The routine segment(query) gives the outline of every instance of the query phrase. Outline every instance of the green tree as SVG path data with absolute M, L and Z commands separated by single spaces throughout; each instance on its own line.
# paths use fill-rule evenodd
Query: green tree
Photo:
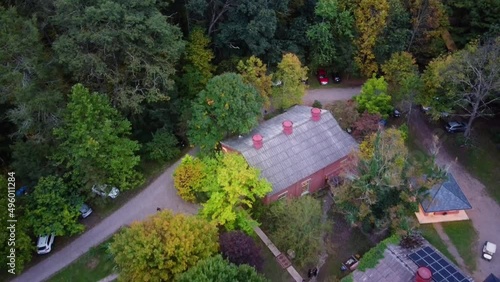
M 278 69 L 274 76 L 276 80 L 283 82 L 281 86 L 273 88 L 272 97 L 272 102 L 275 108 L 286 109 L 296 104 L 301 104 L 303 97 L 305 94 L 306 87 L 301 81 L 307 78 L 308 67 L 302 67 L 300 60 L 295 54 L 289 53 L 284 55 L 281 61 L 278 65 Z
M 11 136 L 17 139 L 31 141 L 44 145 L 51 141 L 52 128 L 57 125 L 63 103 L 63 97 L 61 93 L 61 83 L 59 79 L 59 74 L 55 71 L 50 52 L 43 51 L 43 44 L 40 39 L 35 19 L 24 19 L 18 15 L 15 9 L 11 8 L 6 10 L 0 7 L 0 26 L 10 27 L 0 30 L 0 40 L 2 44 L 0 51 L 0 102 L 8 105 L 7 110 L 1 114 L 17 127 Z
M 212 78 L 208 83 L 205 90 L 201 91 L 192 105 L 192 117 L 188 124 L 188 130 L 187 134 L 191 144 L 199 146 L 203 153 L 211 153 L 218 146 L 218 142 L 229 136 L 236 134 L 243 134 L 249 132 L 257 123 L 262 105 L 262 100 L 254 87 L 243 82 L 242 76 L 232 73 L 228 73 Z
M 33 192 L 30 205 L 27 214 L 27 220 L 32 227 L 35 235 L 40 236 L 47 235 L 52 233 L 58 236 L 72 235 L 80 233 L 84 230 L 84 226 L 77 221 L 80 215 L 77 203 L 71 200 L 71 193 L 68 187 L 61 178 L 57 178 L 53 176 L 39 178 L 40 179 Z
M 269 235 L 271 239 L 277 246 L 280 250 L 293 250 L 295 254 L 294 262 L 301 266 L 311 263 L 315 263 L 321 248 L 322 232 L 326 227 L 332 225 L 322 221 L 322 212 L 321 203 L 312 197 L 308 196 L 304 196 L 293 200 L 281 201 L 272 204 L 269 211 L 269 224 L 268 228 L 270 231 Z
M 353 32 L 354 22 L 354 17 L 351 11 L 340 5 L 338 0 L 321 0 L 316 3 L 315 14 L 321 21 L 312 25 L 307 31 L 307 36 L 310 42 L 311 50 L 311 64 L 315 67 L 327 65 L 335 65 L 338 72 L 347 69 L 347 64 L 342 60 L 346 59 L 341 55 L 350 55 L 346 51 L 350 49 L 348 45 L 350 45 L 354 36 Z M 349 58 L 352 62 L 352 57 Z
M 444 6 L 441 0 L 406 0 L 406 5 L 411 17 L 411 33 L 407 49 L 409 51 L 414 55 L 420 64 L 427 64 L 430 58 L 432 58 L 446 50 L 442 37 L 443 31 L 447 29 L 449 25 L 448 17 Z
M 193 267 L 200 261 L 213 255 L 218 251 L 218 240 L 217 227 L 197 217 L 189 216 L 181 214 L 175 215 L 170 211 L 163 211 L 140 222 L 135 222 L 114 236 L 114 239 L 109 248 L 120 271 L 119 281 L 172 281 L 176 275 L 180 274 Z
M 239 61 L 237 68 L 243 79 L 247 83 L 252 85 L 256 88 L 264 102 L 263 103 L 265 108 L 269 109 L 270 105 L 270 97 L 272 88 L 272 75 L 267 75 L 267 67 L 257 56 L 252 56 L 245 61 Z
M 392 128 L 372 134 L 361 144 L 359 152 L 351 159 L 353 163 L 346 171 L 344 184 L 335 189 L 335 200 L 339 209 L 351 223 L 362 223 L 366 226 L 372 226 L 380 230 L 391 229 L 398 232 L 405 233 L 413 229 L 418 224 L 415 220 L 414 212 L 418 211 L 418 205 L 417 200 L 419 196 L 444 176 L 443 172 L 433 164 L 428 167 L 429 172 L 425 180 L 421 179 L 422 174 L 417 164 L 410 159 L 401 131 Z
M 6 9 L 0 6 L 0 22 L 1 26 L 10 28 L 4 28 L 0 30 L 0 38 L 2 41 L 2 47 L 0 50 L 0 103 L 12 102 L 15 98 L 15 94 L 22 90 L 24 84 L 28 84 L 30 77 L 25 76 L 33 74 L 33 69 L 36 64 L 36 60 L 42 50 L 39 40 L 39 35 L 34 20 L 26 20 L 20 17 L 14 8 Z
M 228 9 L 225 19 L 219 24 L 215 42 L 217 47 L 224 50 L 229 51 L 241 49 L 249 50 L 249 53 L 256 56 L 262 55 L 274 47 L 271 40 L 275 37 L 277 22 L 276 12 L 281 12 L 275 9 L 275 3 L 280 1 L 258 0 L 252 1 L 232 1 L 237 4 L 236 8 Z
M 23 214 L 22 215 L 23 210 L 22 207 L 16 206 L 14 214 L 15 218 L 9 215 L 13 204 L 10 200 L 10 197 L 15 198 L 14 191 L 10 195 L 7 179 L 2 175 L 0 178 L 0 187 L 2 187 L 2 191 L 0 197 L 0 206 L 3 207 L 0 211 L 1 228 L 5 231 L 0 232 L 0 243 L 2 244 L 0 250 L 0 262 L 4 268 L 1 269 L 11 269 L 13 266 L 15 274 L 19 274 L 23 270 L 25 265 L 30 261 L 34 250 L 34 246 L 28 232 L 28 225 Z M 11 249 L 15 248 L 15 263 L 8 265 L 12 261 L 6 256 L 11 256 Z M 10 226 L 9 219 L 14 219 L 18 221 L 15 224 L 15 230 L 6 229 Z M 16 236 L 13 239 L 10 235 L 12 230 Z
M 200 186 L 203 180 L 207 177 L 205 174 L 205 164 L 199 158 L 193 157 L 190 155 L 186 155 L 181 161 L 180 165 L 176 168 L 173 174 L 174 180 L 174 185 L 177 190 L 178 195 L 184 200 L 190 202 L 196 202 L 197 198 L 197 193 L 202 190 Z
M 53 49 L 58 61 L 75 82 L 81 82 L 93 90 L 108 95 L 112 104 L 124 111 L 136 113 L 141 112 L 144 103 L 166 100 L 170 97 L 166 94 L 174 87 L 172 77 L 175 72 L 175 66 L 183 51 L 184 47 L 179 28 L 169 23 L 169 18 L 161 14 L 158 9 L 159 1 L 148 1 L 134 0 L 122 2 L 118 2 L 111 0 L 79 0 L 75 1 L 62 0 L 54 2 L 55 8 L 53 23 L 60 33 L 53 44 Z
M 470 137 L 473 123 L 477 118 L 491 116 L 495 115 L 490 106 L 494 103 L 500 100 L 498 93 L 500 92 L 500 36 L 481 45 L 474 41 L 464 49 L 454 54 L 453 59 L 447 67 L 440 75 L 444 80 L 444 83 L 449 91 L 447 96 L 452 98 L 452 105 L 457 105 L 466 113 L 462 116 L 468 117 L 467 127 L 464 133 L 465 137 Z M 443 103 L 443 101 L 438 102 Z
M 406 107 L 409 108 L 414 101 L 421 87 L 421 82 L 416 61 L 410 53 L 406 52 L 401 52 L 399 53 L 393 53 L 390 59 L 384 63 L 381 67 L 384 74 L 384 77 L 387 81 L 389 86 L 388 91 L 392 98 L 393 104 L 400 104 L 403 102 L 407 103 Z
M 416 99 L 422 106 L 430 107 L 430 114 L 434 119 L 438 119 L 443 112 L 451 112 L 454 105 L 451 104 L 452 98 L 449 96 L 454 96 L 450 92 L 442 74 L 453 61 L 453 57 L 450 55 L 443 55 L 432 60 L 426 67 L 421 77 L 422 81 L 422 89 Z
M 10 148 L 12 152 L 12 162 L 10 165 L 17 174 L 18 179 L 25 181 L 27 183 L 36 183 L 41 176 L 53 174 L 55 169 L 49 158 L 55 150 L 53 142 L 38 142 L 34 140 L 17 140 Z
M 497 27 L 498 29 L 498 16 L 500 13 L 500 6 L 498 1 L 482 0 L 475 1 L 473 0 L 446 0 L 442 2 L 446 7 L 450 18 L 450 22 L 452 26 L 450 31 L 454 36 L 455 41 L 459 47 L 465 46 L 469 42 L 477 37 L 482 36 L 489 31 L 493 31 Z M 453 19 L 461 19 L 456 23 L 454 23 Z
M 401 52 L 407 49 L 408 44 L 411 34 L 410 14 L 404 6 L 402 0 L 388 0 L 389 5 L 389 9 L 386 26 L 376 40 L 374 51 L 375 57 L 378 64 L 382 64 L 388 60 L 393 53 Z
M 213 75 L 214 67 L 211 62 L 213 60 L 214 56 L 213 52 L 208 48 L 210 44 L 210 38 L 206 35 L 201 27 L 195 27 L 191 32 L 189 36 L 189 40 L 187 45 L 185 58 L 187 63 L 183 68 L 184 72 L 185 72 L 182 78 L 182 86 L 187 93 L 188 98 L 193 99 L 205 86 L 212 77 Z
M 176 146 L 178 145 L 178 141 L 174 134 L 167 129 L 163 128 L 156 131 L 153 135 L 153 139 L 145 145 L 145 149 L 148 154 L 149 159 L 153 160 L 164 161 L 169 161 L 175 158 L 180 154 L 180 149 Z
M 142 177 L 135 168 L 139 162 L 139 157 L 134 154 L 139 148 L 138 143 L 129 139 L 130 131 L 130 123 L 121 117 L 117 110 L 111 107 L 106 97 L 97 93 L 91 93 L 79 83 L 73 87 L 64 117 L 62 125 L 53 131 L 60 143 L 53 157 L 56 162 L 65 168 L 74 185 L 78 185 L 83 189 L 94 184 L 109 184 L 118 187 L 123 190 L 134 188 L 140 183 Z
M 247 164 L 245 159 L 240 154 L 228 153 L 224 154 L 218 153 L 215 158 L 217 162 L 215 166 L 209 164 L 206 166 L 214 168 L 214 172 L 205 174 L 206 177 L 201 187 L 202 191 L 208 194 L 208 201 L 202 204 L 203 207 L 200 212 L 201 216 L 219 225 L 223 226 L 228 230 L 240 229 L 248 233 L 253 232 L 253 227 L 258 224 L 249 217 L 248 210 L 252 208 L 254 202 L 259 200 L 272 190 L 271 184 L 267 180 L 260 178 L 260 172 Z
M 373 77 L 367 80 L 363 85 L 360 94 L 354 97 L 354 99 L 358 105 L 358 110 L 360 113 L 366 111 L 371 114 L 379 114 L 386 118 L 392 109 L 391 100 L 391 96 L 389 96 L 387 92 L 388 88 L 388 85 L 383 76 L 377 79 L 374 74 Z
M 177 277 L 176 281 L 181 282 L 202 282 L 223 281 L 246 282 L 265 282 L 269 280 L 257 273 L 255 269 L 247 265 L 242 265 L 238 266 L 223 259 L 221 255 L 218 255 L 199 261 L 196 265 Z
M 360 0 L 359 4 L 354 12 L 356 25 L 359 36 L 356 42 L 358 48 L 358 52 L 355 58 L 357 64 L 361 71 L 365 76 L 369 77 L 378 72 L 378 65 L 375 58 L 374 49 L 377 39 L 377 38 L 387 25 L 386 21 L 389 13 L 389 4 L 387 0 Z

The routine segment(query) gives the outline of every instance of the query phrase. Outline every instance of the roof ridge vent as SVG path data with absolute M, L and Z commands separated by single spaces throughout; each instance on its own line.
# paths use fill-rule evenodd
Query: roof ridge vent
M 289 120 L 286 120 L 282 123 L 283 127 L 283 131 L 285 135 L 291 135 L 293 132 L 293 122 Z

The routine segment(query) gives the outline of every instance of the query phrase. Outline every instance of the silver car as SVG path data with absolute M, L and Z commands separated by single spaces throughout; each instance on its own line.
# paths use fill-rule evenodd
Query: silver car
M 107 185 L 93 185 L 92 190 L 92 192 L 104 197 L 109 197 L 113 199 L 114 199 L 118 196 L 120 192 L 118 189 L 119 188 L 113 187 L 109 188 L 109 186 Z
M 80 214 L 81 214 L 82 218 L 86 218 L 93 212 L 92 208 L 90 208 L 87 204 L 83 203 L 79 210 Z

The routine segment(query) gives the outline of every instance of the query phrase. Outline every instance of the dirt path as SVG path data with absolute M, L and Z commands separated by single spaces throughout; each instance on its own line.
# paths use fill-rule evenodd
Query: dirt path
M 111 236 L 123 226 L 127 225 L 135 221 L 142 220 L 148 216 L 157 212 L 156 208 L 169 209 L 179 213 L 193 214 L 197 212 L 197 206 L 192 204 L 188 204 L 177 195 L 173 183 L 172 174 L 175 168 L 180 164 L 180 160 L 169 168 L 146 188 L 123 206 L 94 227 L 86 232 L 61 250 L 28 269 L 24 273 L 12 280 L 14 282 L 34 282 L 46 280 L 57 272 L 70 264 L 84 254 L 92 247 L 101 243 Z M 188 152 L 193 155 L 194 149 Z M 54 243 L 57 244 L 57 237 Z
M 434 223 L 433 226 L 436 231 L 443 241 L 447 246 L 448 251 L 451 253 L 456 260 L 460 268 L 464 270 L 467 269 L 467 268 L 464 261 L 458 252 L 458 251 L 455 246 L 454 246 L 450 240 L 450 239 L 443 229 L 442 225 L 439 223 Z
M 478 233 L 478 240 L 473 247 L 475 251 L 477 264 L 477 268 L 473 275 L 475 281 L 483 281 L 491 273 L 500 276 L 500 255 L 495 256 L 493 261 L 489 262 L 480 258 L 483 243 L 487 240 L 500 244 L 500 206 L 488 195 L 484 185 L 476 179 L 470 175 L 468 171 L 456 161 L 460 156 L 451 155 L 442 148 L 440 148 L 436 156 L 436 163 L 442 166 L 449 166 L 449 170 L 453 175 L 471 204 L 473 209 L 466 211 Z M 422 113 L 417 111 L 413 111 L 411 122 L 411 129 L 418 135 L 422 145 L 429 151 L 432 149 L 432 136 L 437 135 L 442 141 L 449 135 L 443 130 L 432 130 L 427 124 Z

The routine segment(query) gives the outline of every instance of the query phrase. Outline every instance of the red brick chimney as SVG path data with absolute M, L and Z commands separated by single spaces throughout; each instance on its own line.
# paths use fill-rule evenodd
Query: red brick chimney
M 293 122 L 292 122 L 288 120 L 287 120 L 282 123 L 283 127 L 283 132 L 287 135 L 291 135 L 293 132 Z
M 315 121 L 319 121 L 321 117 L 321 109 L 317 108 L 312 108 L 311 111 L 312 120 Z
M 254 148 L 258 150 L 258 149 L 262 148 L 263 144 L 263 138 L 260 134 L 256 134 L 252 137 L 253 143 Z

